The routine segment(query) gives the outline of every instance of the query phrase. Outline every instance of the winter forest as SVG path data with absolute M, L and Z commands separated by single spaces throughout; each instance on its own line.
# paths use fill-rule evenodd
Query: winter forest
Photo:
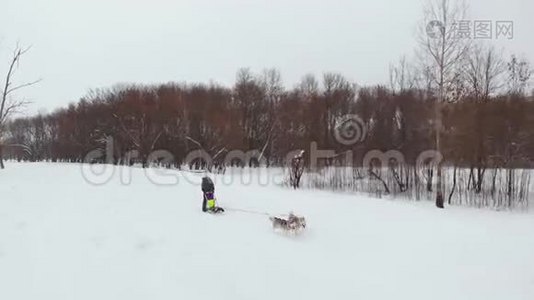
M 287 166 L 286 154 L 299 149 L 309 149 L 312 142 L 316 142 L 318 149 L 335 149 L 336 155 L 321 159 L 319 169 L 346 166 L 342 153 L 352 149 L 355 173 L 350 173 L 350 178 L 334 178 L 317 186 L 323 188 L 347 188 L 339 185 L 358 180 L 360 176 L 378 167 L 374 180 L 384 181 L 382 192 L 404 194 L 422 185 L 432 193 L 433 166 L 429 166 L 425 178 L 412 177 L 418 154 L 429 149 L 435 149 L 435 107 L 438 99 L 430 81 L 425 89 L 411 75 L 403 60 L 400 65 L 392 67 L 392 86 L 361 87 L 350 82 L 340 74 L 326 73 L 320 79 L 307 74 L 300 85 L 290 90 L 284 90 L 281 75 L 274 69 L 255 74 L 246 68 L 238 72 L 235 86 L 227 87 L 211 84 L 190 84 L 168 83 L 155 86 L 129 85 L 93 91 L 76 103 L 50 114 L 13 119 L 5 123 L 4 159 L 23 161 L 82 162 L 89 151 L 103 147 L 107 137 L 113 137 L 114 149 L 113 164 L 125 164 L 124 154 L 132 150 L 139 150 L 139 155 L 127 162 L 148 167 L 148 153 L 161 148 L 170 151 L 175 159 L 171 167 L 181 168 L 186 155 L 195 149 L 203 149 L 213 157 L 213 166 L 199 165 L 189 167 L 206 168 L 218 173 L 226 167 L 222 154 L 233 149 L 261 151 L 268 166 Z M 523 170 L 532 168 L 534 148 L 534 100 L 525 94 L 522 79 L 514 77 L 530 71 L 527 64 L 513 57 L 507 62 L 490 50 L 484 50 L 466 58 L 468 62 L 461 93 L 453 99 L 444 100 L 442 107 L 443 131 L 441 152 L 444 157 L 443 166 L 452 170 L 455 181 L 464 180 L 463 193 L 475 196 L 479 193 L 482 201 L 464 204 L 495 205 L 496 194 L 509 193 L 499 205 L 514 206 L 526 200 L 527 194 L 519 195 L 524 187 L 528 192 L 529 174 Z M 363 124 L 349 124 L 367 129 L 365 140 L 354 145 L 344 145 L 336 141 L 332 133 L 342 116 L 354 113 L 361 117 Z M 372 150 L 399 150 L 405 157 L 403 164 L 392 161 L 389 166 L 362 165 L 364 155 Z M 447 190 L 454 194 L 453 182 L 447 182 Z M 487 79 L 486 69 L 492 72 Z
M 16 116 L 8 119 L 10 109 L 25 104 L 16 102 L 3 109 L 0 160 L 66 162 L 81 163 L 90 151 L 104 148 L 112 137 L 113 154 L 111 159 L 92 159 L 89 163 L 138 164 L 147 167 L 159 161 L 148 161 L 150 152 L 163 149 L 172 154 L 172 161 L 166 163 L 166 167 L 204 169 L 214 172 L 223 172 L 227 166 L 258 167 L 260 158 L 266 166 L 292 168 L 291 159 L 286 156 L 293 151 L 304 150 L 307 156 L 302 165 L 307 187 L 359 191 L 376 194 L 391 194 L 412 199 L 430 199 L 436 188 L 441 190 L 436 205 L 443 208 L 443 203 L 506 208 L 527 207 L 534 149 L 534 101 L 528 90 L 531 71 L 529 62 L 513 54 L 507 56 L 490 44 L 462 39 L 454 36 L 451 28 L 445 28 L 443 37 L 436 39 L 424 32 L 419 43 L 418 60 L 411 61 L 403 57 L 389 68 L 390 83 L 364 87 L 338 73 L 308 74 L 293 88 L 285 88 L 282 74 L 274 68 L 256 73 L 246 68 L 237 71 L 235 84 L 230 87 L 212 83 L 164 83 L 156 85 L 123 84 L 108 88 L 93 90 L 76 102 L 51 113 L 27 117 Z M 259 154 L 248 161 L 225 161 L 225 154 L 235 149 L 245 151 L 257 150 Z M 364 159 L 370 151 L 386 152 L 392 150 L 399 151 L 403 157 L 402 161 L 388 158 L 380 160 Z M 430 149 L 438 151 L 442 157 L 439 164 L 416 160 L 421 153 Z M 331 154 L 318 158 L 311 168 L 309 155 L 312 142 L 316 149 L 332 150 Z M 210 156 L 210 161 L 183 161 L 194 150 L 202 150 Z M 336 140 L 335 131 L 344 130 L 347 135 L 360 135 L 359 139 L 349 144 Z M 455 12 L 438 5 L 427 17 L 432 19 Z M 11 62 L 16 63 L 21 59 L 25 49 L 18 49 Z M 4 100 L 16 89 L 6 84 Z M 345 116 L 357 116 L 358 120 L 344 120 Z M 438 185 L 434 188 L 435 177 L 440 177 Z

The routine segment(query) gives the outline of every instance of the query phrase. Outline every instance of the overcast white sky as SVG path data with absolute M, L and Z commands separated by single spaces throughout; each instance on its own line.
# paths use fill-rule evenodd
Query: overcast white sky
M 233 84 L 237 68 L 249 67 L 256 72 L 268 67 L 279 68 L 287 87 L 291 87 L 306 73 L 320 74 L 325 71 L 341 72 L 351 80 L 360 84 L 388 83 L 388 65 L 404 54 L 411 55 L 416 45 L 415 39 L 416 25 L 422 18 L 423 0 L 153 0 L 97 0 L 85 1 L 63 0 L 0 0 L 0 75 L 3 80 L 7 58 L 17 42 L 34 46 L 20 66 L 18 81 L 42 78 L 38 86 L 23 91 L 18 95 L 34 101 L 27 112 L 49 111 L 76 101 L 92 88 L 110 87 L 115 84 L 128 82 L 155 83 L 172 81 L 207 82 L 211 80 L 227 85 Z M 469 20 L 514 20 L 514 39 L 499 42 L 499 47 L 524 56 L 534 63 L 534 0 L 475 0 L 468 2 L 470 9 Z

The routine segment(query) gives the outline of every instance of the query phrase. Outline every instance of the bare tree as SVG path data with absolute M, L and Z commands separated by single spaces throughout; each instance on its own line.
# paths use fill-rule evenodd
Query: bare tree
M 301 150 L 298 154 L 294 156 L 291 160 L 289 174 L 290 172 L 290 186 L 296 189 L 300 187 L 300 182 L 302 175 L 304 171 L 304 157 L 305 151 Z
M 414 71 L 411 64 L 407 60 L 406 56 L 402 56 L 399 60 L 397 64 L 390 64 L 389 71 L 390 86 L 391 90 L 395 93 L 401 93 L 411 89 L 416 86 L 416 79 L 414 75 Z
M 348 81 L 342 74 L 336 73 L 323 73 L 323 86 L 324 90 L 322 96 L 323 107 L 322 109 L 323 115 L 322 117 L 324 134 L 323 139 L 327 148 L 332 148 L 334 144 L 332 133 L 336 125 L 336 119 L 350 111 L 351 104 L 355 102 L 355 86 Z
M 269 69 L 264 69 L 259 77 L 259 81 L 261 86 L 265 89 L 266 96 L 268 101 L 272 103 L 275 103 L 279 101 L 281 96 L 284 91 L 283 83 L 280 71 L 274 68 Z
M 280 134 L 280 133 L 275 130 L 278 119 L 276 108 L 284 93 L 284 88 L 280 71 L 273 68 L 271 69 L 264 69 L 259 79 L 260 84 L 264 90 L 267 110 L 266 112 L 267 118 L 263 131 L 268 131 L 266 134 L 266 140 L 261 149 L 260 160 L 263 158 L 267 158 L 267 166 L 270 162 L 269 159 L 274 151 L 274 143 Z
M 513 54 L 511 58 L 507 64 L 508 78 L 507 82 L 508 84 L 508 90 L 509 94 L 520 95 L 524 95 L 525 91 L 528 86 L 529 81 L 532 74 L 532 70 L 529 63 L 526 59 L 519 59 Z
M 244 143 L 248 149 L 255 149 L 262 148 L 265 144 L 269 137 L 270 127 L 271 126 L 268 113 L 269 103 L 267 95 L 266 85 L 262 84 L 261 80 L 248 69 L 242 69 L 238 71 L 234 91 L 233 99 L 235 107 L 241 115 L 241 124 L 244 134 Z M 267 81 L 276 82 L 276 75 Z M 272 85 L 273 89 L 277 89 Z
M 2 91 L 1 90 L 0 107 L 0 169 L 4 169 L 3 158 L 3 148 L 4 146 L 2 140 L 5 129 L 6 122 L 11 115 L 16 112 L 29 102 L 18 99 L 13 95 L 16 91 L 36 84 L 40 80 L 18 84 L 13 84 L 13 78 L 19 65 L 22 56 L 28 52 L 30 48 L 22 48 L 18 44 L 14 51 L 11 59 L 9 65 Z
M 501 55 L 491 46 L 485 46 L 481 44 L 476 46 L 469 52 L 464 69 L 464 75 L 470 95 L 477 101 L 484 101 L 488 100 L 490 96 L 498 91 L 502 86 L 502 82 L 501 77 L 505 70 L 505 65 Z
M 319 84 L 316 78 L 313 74 L 306 74 L 301 80 L 297 86 L 297 88 L 301 94 L 307 98 L 311 98 L 311 96 L 316 95 L 318 94 L 319 90 Z
M 463 76 L 466 83 L 467 92 L 471 100 L 475 101 L 474 112 L 474 132 L 475 144 L 472 152 L 473 158 L 471 161 L 471 166 L 470 179 L 473 179 L 473 186 L 476 193 L 482 192 L 482 184 L 488 161 L 487 149 L 486 148 L 488 134 L 486 121 L 487 117 L 486 107 L 486 103 L 502 86 L 502 76 L 505 69 L 505 65 L 501 55 L 493 47 L 480 44 L 475 46 L 468 54 L 464 68 Z M 476 167 L 476 172 L 473 171 Z
M 435 134 L 435 146 L 437 151 L 441 153 L 442 147 L 442 143 L 441 139 L 443 123 L 442 118 L 442 107 L 444 102 L 455 99 L 451 91 L 458 81 L 460 73 L 460 67 L 469 47 L 469 43 L 468 39 L 460 38 L 456 29 L 456 25 L 458 21 L 465 20 L 466 9 L 464 5 L 453 0 L 430 0 L 424 11 L 424 20 L 420 27 L 419 38 L 421 61 L 422 59 L 423 69 L 427 71 L 431 79 L 430 88 L 436 91 L 437 99 L 435 106 L 435 120 L 434 124 Z M 442 182 L 442 163 L 437 164 L 436 181 L 436 206 L 440 208 L 444 208 L 444 200 Z

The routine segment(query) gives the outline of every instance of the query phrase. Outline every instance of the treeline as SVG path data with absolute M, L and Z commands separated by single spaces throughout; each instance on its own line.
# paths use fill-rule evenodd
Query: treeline
M 202 149 L 213 158 L 214 164 L 197 161 L 189 167 L 207 168 L 211 171 L 224 171 L 226 154 L 233 150 L 257 150 L 268 166 L 290 166 L 286 159 L 293 150 L 304 150 L 304 163 L 310 165 L 310 149 L 313 142 L 319 150 L 334 150 L 332 155 L 318 159 L 319 170 L 307 170 L 304 186 L 396 195 L 412 199 L 431 198 L 435 190 L 436 173 L 434 165 L 417 166 L 416 162 L 423 151 L 435 149 L 436 96 L 433 90 L 401 85 L 360 87 L 339 74 L 327 73 L 320 80 L 308 74 L 294 89 L 285 89 L 278 71 L 269 69 L 258 75 L 245 69 L 238 71 L 236 84 L 232 87 L 209 84 L 122 85 L 106 90 L 93 91 L 76 103 L 49 114 L 17 119 L 8 122 L 4 131 L 7 138 L 3 145 L 5 158 L 21 161 L 83 162 L 87 154 L 96 149 L 105 151 L 111 141 L 112 157 L 90 161 L 120 164 L 141 164 L 147 168 L 150 153 L 156 150 L 166 150 L 175 158 L 171 166 L 180 168 L 189 152 Z M 456 94 L 455 99 L 442 103 L 440 116 L 443 126 L 441 152 L 446 172 L 442 185 L 449 203 L 512 208 L 528 206 L 530 173 L 520 170 L 534 167 L 534 100 L 524 93 L 510 90 L 500 93 L 463 92 Z M 363 165 L 364 156 L 372 150 L 401 152 L 403 162 L 373 160 L 369 165 Z M 339 140 L 336 131 L 342 129 L 362 137 L 350 144 Z M 343 128 L 345 116 L 357 115 L 357 128 Z M 350 162 L 352 169 L 338 169 Z M 352 161 L 347 160 L 347 153 L 352 154 Z
M 289 90 L 284 89 L 279 72 L 270 69 L 257 76 L 247 70 L 240 70 L 234 87 L 230 88 L 214 84 L 180 84 L 172 83 L 153 86 L 129 85 L 91 92 L 77 103 L 49 114 L 16 119 L 7 124 L 4 155 L 10 159 L 33 161 L 81 162 L 90 151 L 102 148 L 108 137 L 113 137 L 113 163 L 124 164 L 124 154 L 132 150 L 139 151 L 136 161 L 146 166 L 149 153 L 163 148 L 173 154 L 176 166 L 180 166 L 189 151 L 203 149 L 216 159 L 221 158 L 229 151 L 258 149 L 270 165 L 282 165 L 288 152 L 298 149 L 309 150 L 311 142 L 316 142 L 319 149 L 335 150 L 338 154 L 353 150 L 355 164 L 361 164 L 363 156 L 370 150 L 399 150 L 408 164 L 413 164 L 422 151 L 434 149 L 433 131 L 435 95 L 430 91 L 413 88 L 398 91 L 384 87 L 358 87 L 339 74 L 325 74 L 320 82 L 314 76 L 306 76 L 298 86 Z M 526 96 L 518 94 L 505 94 L 481 100 L 471 95 L 443 106 L 444 134 L 442 152 L 447 164 L 475 168 L 477 181 L 482 180 L 484 169 L 496 167 L 531 167 L 534 157 L 534 102 Z M 340 144 L 333 133 L 340 119 L 349 114 L 358 114 L 366 134 L 363 141 L 350 145 Z M 325 165 L 339 163 L 335 156 L 322 161 Z

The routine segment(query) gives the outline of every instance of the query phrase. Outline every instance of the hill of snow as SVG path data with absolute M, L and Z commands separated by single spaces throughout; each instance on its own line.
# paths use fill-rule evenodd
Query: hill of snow
M 78 300 L 137 299 L 230 299 L 425 299 L 534 299 L 534 214 L 516 213 L 459 208 L 435 209 L 431 203 L 399 202 L 328 192 L 284 189 L 272 184 L 243 184 L 238 180 L 226 185 L 220 175 L 215 179 L 219 205 L 233 209 L 221 216 L 201 213 L 200 176 L 174 171 L 180 183 L 171 186 L 155 185 L 140 168 L 119 168 L 110 181 L 100 186 L 89 184 L 82 175 L 81 166 L 73 164 L 27 164 L 9 163 L 6 170 L 0 171 L 0 299 Z M 292 211 L 307 217 L 308 229 L 302 234 L 295 237 L 273 233 L 267 216 L 259 213 L 282 214 Z M 130 184 L 121 183 L 119 170 L 132 173 Z M 235 209 L 240 209 L 258 213 L 248 213 Z

